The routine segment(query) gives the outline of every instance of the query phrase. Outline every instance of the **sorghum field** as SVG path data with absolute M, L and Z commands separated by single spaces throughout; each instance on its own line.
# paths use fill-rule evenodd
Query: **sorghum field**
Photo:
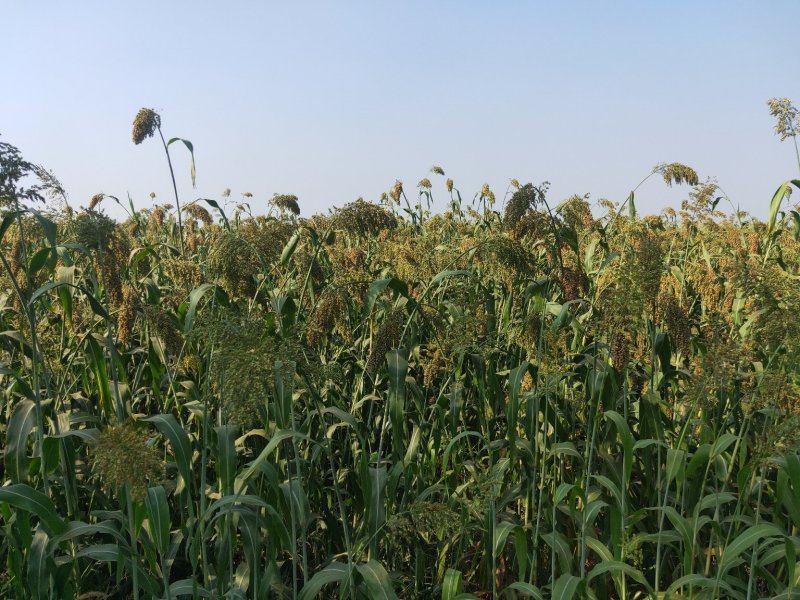
M 511 182 L 507 190 L 484 189 L 466 197 L 438 166 L 416 185 L 395 184 L 377 204 L 358 200 L 325 214 L 300 219 L 297 197 L 185 199 L 146 208 L 100 193 L 83 209 L 71 209 L 55 176 L 0 142 L 2 277 L 0 281 L 0 432 L 3 446 L 0 497 L 0 595 L 4 598 L 326 598 L 361 599 L 552 598 L 800 598 L 800 216 L 789 194 L 800 180 L 787 180 L 765 204 L 766 222 L 736 211 L 716 184 L 681 163 L 658 164 L 648 176 L 687 190 L 684 204 L 651 217 L 636 213 L 637 195 L 592 207 L 582 196 L 551 203 L 545 185 Z M 132 136 L 143 152 L 162 152 L 173 179 L 194 176 L 191 142 L 163 137 L 161 116 L 145 108 L 136 117 Z M 781 136 L 794 139 L 798 112 L 785 99 L 770 103 Z M 110 205 L 130 213 L 125 221 L 106 216 Z M 431 211 L 433 198 L 449 202 L 443 214 Z

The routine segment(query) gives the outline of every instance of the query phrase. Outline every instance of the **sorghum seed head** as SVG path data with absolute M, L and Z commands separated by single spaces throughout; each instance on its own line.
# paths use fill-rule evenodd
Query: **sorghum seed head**
M 160 126 L 161 122 L 160 117 L 153 109 L 145 108 L 141 108 L 134 119 L 132 137 L 135 144 L 138 145 L 148 137 L 152 137 L 155 132 Z

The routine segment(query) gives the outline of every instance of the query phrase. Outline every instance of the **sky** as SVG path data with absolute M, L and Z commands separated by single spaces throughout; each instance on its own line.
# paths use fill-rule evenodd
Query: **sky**
M 447 201 L 445 179 L 429 172 L 439 164 L 468 200 L 487 182 L 502 200 L 511 180 L 551 184 L 547 200 L 554 204 L 574 194 L 620 201 L 659 162 L 683 162 L 719 182 L 734 205 L 762 217 L 778 184 L 799 174 L 791 142 L 780 143 L 765 102 L 772 97 L 790 97 L 800 104 L 800 80 L 797 76 L 798 38 L 789 24 L 800 22 L 800 0 L 526 2 L 507 0 L 325 2 L 51 1 L 24 2 L 0 0 L 3 28 L 3 91 L 0 95 L 0 139 L 19 147 L 26 159 L 51 169 L 61 180 L 75 208 L 100 191 L 143 207 L 173 199 L 164 149 L 152 138 L 137 146 L 131 140 L 132 120 L 142 106 L 159 111 L 165 136 L 189 139 L 195 146 L 198 185 L 192 189 L 188 154 L 183 147 L 171 146 L 182 202 L 201 197 L 218 199 L 227 187 L 234 202 L 249 191 L 254 212 L 264 211 L 273 193 L 297 194 L 303 215 L 319 213 L 362 197 L 375 201 L 399 179 L 413 198 L 418 180 L 430 176 L 438 208 Z M 637 209 L 650 213 L 679 204 L 689 191 L 652 178 L 636 192 Z

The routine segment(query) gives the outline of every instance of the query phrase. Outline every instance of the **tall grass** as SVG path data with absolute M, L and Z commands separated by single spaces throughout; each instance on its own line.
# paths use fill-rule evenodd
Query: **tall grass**
M 295 196 L 275 196 L 264 216 L 226 215 L 214 199 L 135 210 L 120 224 L 104 216 L 101 196 L 80 213 L 41 208 L 47 186 L 25 187 L 37 170 L 4 144 L 0 341 L 4 483 L 0 490 L 1 596 L 12 598 L 553 598 L 791 598 L 799 595 L 800 458 L 796 433 L 800 420 L 800 226 L 800 214 L 788 204 L 796 179 L 779 186 L 766 221 L 718 212 L 720 189 L 678 162 L 653 169 L 668 183 L 691 185 L 683 208 L 641 218 L 632 194 L 623 206 L 605 202 L 599 218 L 579 196 L 550 207 L 544 186 L 513 184 L 501 202 L 486 185 L 468 204 L 448 179 L 449 212 L 431 215 L 437 185 L 423 178 L 414 201 L 398 182 L 379 204 L 357 201 L 323 215 L 299 219 Z

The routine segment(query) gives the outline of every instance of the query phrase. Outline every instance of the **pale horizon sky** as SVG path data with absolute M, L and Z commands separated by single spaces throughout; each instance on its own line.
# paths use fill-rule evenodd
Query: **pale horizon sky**
M 251 191 L 254 210 L 263 210 L 273 193 L 296 193 L 305 216 L 363 197 L 375 201 L 400 178 L 412 195 L 420 178 L 430 177 L 439 209 L 446 201 L 445 179 L 429 173 L 431 165 L 441 165 L 468 201 L 486 181 L 501 199 L 512 177 L 524 182 L 551 182 L 548 200 L 553 204 L 575 193 L 621 201 L 657 162 L 683 162 L 718 181 L 734 203 L 758 216 L 765 216 L 771 196 L 782 181 L 799 177 L 793 147 L 775 135 L 766 100 L 786 96 L 800 103 L 797 63 L 800 49 L 791 25 L 800 22 L 800 1 L 546 2 L 499 1 L 317 2 L 15 2 L 0 0 L 4 25 L 4 89 L 0 97 L 0 139 L 19 147 L 26 159 L 51 169 L 63 182 L 73 206 L 85 205 L 97 191 L 133 200 L 137 207 L 150 206 L 150 191 L 163 203 L 173 199 L 164 152 L 153 138 L 136 147 L 131 140 L 132 119 L 141 106 L 160 112 L 165 136 L 191 139 L 197 155 L 197 190 L 191 189 L 188 154 L 175 145 L 173 155 L 182 201 L 203 197 L 218 199 L 226 187 L 234 200 Z M 636 193 L 639 212 L 656 212 L 685 198 L 689 188 L 668 188 L 655 177 Z

